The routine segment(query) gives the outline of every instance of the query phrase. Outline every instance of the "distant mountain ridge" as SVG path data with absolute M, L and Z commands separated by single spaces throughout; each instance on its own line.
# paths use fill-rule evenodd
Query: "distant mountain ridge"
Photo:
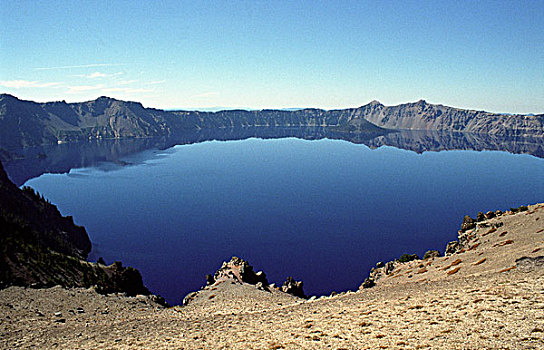
M 408 103 L 395 106 L 387 106 L 375 101 L 359 108 L 362 118 L 378 126 L 390 129 L 405 130 L 430 130 L 451 131 L 508 136 L 544 136 L 544 114 L 536 115 L 511 115 L 481 111 L 461 109 L 447 106 L 430 104 L 423 100 L 413 103 Z
M 329 127 L 338 132 L 371 134 L 376 135 L 387 134 L 390 130 L 441 130 L 510 136 L 544 136 L 544 114 L 536 115 L 509 115 L 462 109 L 430 104 L 422 100 L 415 103 L 410 103 L 387 107 L 375 100 L 361 107 L 336 110 L 325 110 L 312 108 L 293 110 L 229 110 L 214 112 L 188 111 L 169 111 L 143 107 L 142 103 L 122 101 L 106 97 L 100 97 L 95 100 L 77 103 L 56 102 L 40 103 L 21 100 L 11 95 L 3 94 L 0 97 L 0 148 L 24 147 L 96 139 L 142 138 L 147 137 L 180 135 L 189 130 L 254 127 Z

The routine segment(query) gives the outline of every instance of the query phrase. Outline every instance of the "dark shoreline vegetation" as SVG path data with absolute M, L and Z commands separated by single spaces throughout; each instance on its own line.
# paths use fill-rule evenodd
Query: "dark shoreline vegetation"
M 58 285 L 65 287 L 94 287 L 99 293 L 125 293 L 131 296 L 139 294 L 150 295 L 149 290 L 144 286 L 140 272 L 132 267 L 125 267 L 117 261 L 107 267 L 104 263 L 93 263 L 85 261 L 91 249 L 91 242 L 85 228 L 74 224 L 72 216 L 63 217 L 55 206 L 28 186 L 20 189 L 11 182 L 0 163 L 0 225 L 2 229 L 0 237 L 0 289 L 13 285 L 40 288 Z
M 233 110 L 216 112 L 168 111 L 146 108 L 136 102 L 126 102 L 104 97 L 81 103 L 50 102 L 40 103 L 20 100 L 13 96 L 4 94 L 0 96 L 0 161 L 4 162 L 12 183 L 0 163 L 0 205 L 1 249 L 0 288 L 12 285 L 43 287 L 58 285 L 66 287 L 94 287 L 101 293 L 151 294 L 144 285 L 139 271 L 116 262 L 108 266 L 102 261 L 95 263 L 86 261 L 92 245 L 84 227 L 75 225 L 71 217 L 63 217 L 55 207 L 31 188 L 17 188 L 29 179 L 47 172 L 68 172 L 71 168 L 88 166 L 102 162 L 112 162 L 126 166 L 121 157 L 149 149 L 166 149 L 175 145 L 196 143 L 212 140 L 240 140 L 254 137 L 266 139 L 293 137 L 310 140 L 335 139 L 366 145 L 372 149 L 387 145 L 419 152 L 451 149 L 506 150 L 512 153 L 525 153 L 544 158 L 544 115 L 507 115 L 465 110 L 429 104 L 424 101 L 388 107 L 374 101 L 362 107 L 329 111 L 317 109 L 245 111 Z M 285 289 L 304 297 L 301 283 L 287 279 Z M 395 263 L 401 263 L 420 258 L 412 254 L 404 254 Z M 371 287 L 375 282 L 370 278 L 363 283 L 363 287 Z M 438 251 L 429 251 L 426 256 L 436 255 Z

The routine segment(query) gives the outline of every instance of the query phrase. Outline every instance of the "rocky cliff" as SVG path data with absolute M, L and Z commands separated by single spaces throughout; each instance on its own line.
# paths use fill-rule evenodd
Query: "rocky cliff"
M 20 189 L 10 182 L 1 164 L 0 165 L 0 218 L 4 223 L 2 231 L 2 237 L 10 235 L 9 226 L 16 226 L 28 233 L 35 244 L 45 246 L 59 253 L 82 259 L 86 258 L 91 249 L 91 243 L 84 228 L 74 224 L 72 217 L 63 217 L 55 206 L 50 203 L 30 188 Z
M 402 104 L 397 106 L 386 106 L 376 101 L 370 103 L 357 109 L 357 116 L 383 128 L 403 130 L 439 130 L 508 136 L 544 136 L 544 114 L 536 115 L 511 115 L 491 113 L 483 111 L 467 110 L 440 105 L 430 104 L 423 100 L 413 103 Z
M 441 130 L 509 136 L 520 136 L 529 135 L 541 137 L 544 135 L 544 115 L 529 116 L 496 114 L 480 111 L 466 110 L 431 104 L 422 101 L 394 106 L 385 106 L 375 101 L 358 108 L 335 110 L 310 109 L 292 110 L 232 110 L 216 112 L 182 111 L 167 111 L 143 107 L 140 103 L 122 101 L 104 97 L 91 101 L 79 103 L 54 102 L 46 103 L 38 103 L 20 100 L 14 96 L 3 94 L 0 97 L 0 148 L 24 147 L 94 139 L 135 138 L 179 135 L 189 131 L 204 129 L 259 127 L 326 127 L 341 133 L 382 135 L 388 133 L 386 129 Z
M 71 217 L 63 217 L 55 206 L 50 203 L 30 188 L 20 189 L 9 180 L 0 162 L 0 288 L 11 285 L 32 286 L 36 287 L 58 285 L 66 287 L 85 287 L 96 286 L 97 290 L 103 292 L 124 292 L 130 295 L 150 293 L 143 284 L 141 275 L 135 268 L 123 267 L 119 261 L 109 266 L 84 261 L 91 249 L 91 242 L 83 227 L 75 225 Z
M 187 131 L 203 129 L 274 126 L 292 127 L 315 126 L 327 126 L 343 132 L 382 134 L 387 131 L 362 119 L 351 121 L 354 109 L 328 111 L 317 109 L 308 109 L 292 111 L 274 110 L 249 111 L 243 110 L 233 110 L 216 112 L 180 111 L 167 111 L 143 107 L 140 103 L 120 101 L 102 96 L 96 100 L 80 103 L 53 102 L 47 103 L 38 103 L 20 100 L 11 95 L 3 94 L 0 98 L 0 148 L 24 147 L 94 139 L 133 138 L 180 135 Z

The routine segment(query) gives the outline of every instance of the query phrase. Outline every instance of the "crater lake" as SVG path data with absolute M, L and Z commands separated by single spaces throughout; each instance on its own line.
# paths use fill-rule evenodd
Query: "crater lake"
M 57 206 L 63 215 L 72 215 L 77 224 L 85 226 L 93 243 L 91 261 L 103 257 L 108 264 L 119 260 L 140 270 L 147 288 L 176 305 L 184 296 L 205 284 L 205 274 L 211 274 L 233 255 L 249 260 L 256 270 L 263 270 L 271 283 L 281 284 L 289 275 L 303 281 L 306 295 L 318 295 L 357 289 L 377 261 L 389 261 L 405 253 L 422 255 L 426 250 L 437 249 L 443 253 L 446 243 L 455 239 L 464 214 L 475 217 L 478 211 L 501 210 L 542 201 L 544 197 L 544 161 L 542 157 L 542 140 L 482 140 L 483 136 L 451 135 L 404 132 L 367 140 L 341 140 L 318 129 L 304 135 L 276 132 L 272 134 L 200 135 L 182 140 L 136 140 L 52 146 L 42 149 L 27 149 L 27 158 L 5 163 L 8 174 L 19 185 L 31 186 Z

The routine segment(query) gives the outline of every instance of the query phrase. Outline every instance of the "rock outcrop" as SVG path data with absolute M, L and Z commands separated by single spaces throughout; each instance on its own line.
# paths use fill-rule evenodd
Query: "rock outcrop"
M 402 130 L 445 130 L 449 131 L 510 136 L 535 135 L 543 136 L 544 124 L 544 115 L 511 115 L 491 113 L 483 111 L 467 110 L 440 105 L 430 104 L 423 100 L 413 103 L 402 104 L 397 106 L 386 106 L 374 101 L 357 109 L 357 115 L 374 124 L 384 128 Z
M 475 231 L 480 228 L 490 228 L 491 232 L 493 232 L 503 225 L 501 222 L 495 222 L 489 223 L 488 221 L 506 214 L 513 214 L 528 211 L 528 207 L 523 205 L 515 208 L 510 208 L 510 211 L 504 212 L 500 210 L 483 212 L 478 212 L 476 219 L 474 219 L 467 215 L 464 218 L 459 231 L 458 232 L 458 240 L 447 243 L 445 250 L 445 255 L 447 256 L 463 252 L 468 248 L 468 242 L 474 239 Z
M 466 214 L 461 225 L 461 232 L 464 232 L 468 230 L 472 229 L 476 227 L 476 220 L 467 215 Z
M 192 292 L 188 294 L 183 298 L 182 305 L 187 305 L 209 293 L 225 285 L 239 285 L 239 287 L 245 287 L 250 286 L 255 290 L 269 293 L 283 293 L 302 298 L 306 298 L 303 291 L 303 281 L 295 281 L 292 277 L 288 277 L 284 284 L 279 288 L 275 287 L 275 284 L 269 284 L 267 279 L 265 273 L 261 271 L 255 272 L 252 266 L 247 261 L 235 256 L 228 261 L 224 261 L 219 269 L 212 275 L 210 274 L 206 275 L 206 285 L 202 287 L 200 291 Z
M 518 259 L 515 261 L 517 269 L 524 272 L 530 272 L 535 270 L 544 268 L 544 256 L 539 256 L 535 257 L 522 257 Z
M 428 250 L 421 261 L 415 254 L 403 254 L 400 258 L 384 263 L 380 261 L 370 271 L 369 275 L 360 286 L 360 290 L 372 287 L 376 285 L 389 285 L 397 283 L 420 282 L 427 280 L 423 277 L 445 274 L 450 277 L 462 270 L 479 269 L 484 265 L 489 266 L 491 257 L 499 260 L 499 256 L 493 256 L 494 252 L 500 253 L 500 259 L 505 259 L 504 251 L 516 244 L 521 244 L 526 254 L 511 260 L 505 268 L 501 261 L 502 268 L 497 269 L 498 273 L 505 273 L 514 269 L 524 272 L 530 272 L 544 268 L 544 256 L 534 254 L 539 253 L 544 249 L 541 239 L 537 244 L 518 243 L 517 239 L 511 231 L 519 231 L 535 230 L 537 235 L 544 232 L 544 228 L 541 228 L 537 210 L 541 213 L 544 208 L 542 204 L 528 206 L 523 205 L 504 212 L 500 210 L 495 211 L 479 212 L 475 220 L 466 214 L 458 232 L 458 239 L 447 243 L 443 257 L 438 250 Z M 536 236 L 534 231 L 527 237 L 527 232 L 523 232 L 524 240 L 534 240 Z M 463 263 L 468 255 L 472 260 L 469 265 Z M 443 265 L 439 268 L 436 267 L 437 262 Z M 506 223 L 510 223 L 510 228 L 505 228 Z M 536 215 L 528 219 L 531 215 Z M 515 265 L 511 264 L 515 261 Z
M 281 291 L 301 298 L 307 298 L 303 290 L 303 282 L 301 281 L 297 281 L 292 277 L 288 277 L 281 287 Z
M 380 278 L 394 274 L 396 268 L 400 265 L 408 263 L 415 260 L 420 260 L 417 254 L 403 254 L 400 258 L 384 263 L 380 261 L 371 270 L 368 276 L 359 287 L 360 290 L 374 287 L 376 283 Z M 423 259 L 429 259 L 439 255 L 439 251 L 428 251 Z
M 361 289 L 371 288 L 375 286 L 375 283 L 373 278 L 367 277 L 361 285 L 360 288 Z
M 208 279 L 207 283 L 210 285 L 227 280 L 233 280 L 239 283 L 246 283 L 254 285 L 261 283 L 262 286 L 268 286 L 268 282 L 263 271 L 254 272 L 253 267 L 246 261 L 238 257 L 232 257 L 229 262 L 223 262 L 221 268 L 215 272 L 212 279 Z
M 466 247 L 468 242 L 473 238 L 473 234 L 474 230 L 478 227 L 491 227 L 498 228 L 500 224 L 496 223 L 491 225 L 487 224 L 487 220 L 489 220 L 495 217 L 500 216 L 503 214 L 500 210 L 494 211 L 496 212 L 489 211 L 484 214 L 483 212 L 478 212 L 476 219 L 474 219 L 466 214 L 464 217 L 460 229 L 458 232 L 458 240 L 449 242 L 446 246 L 445 251 L 446 256 L 452 255 L 463 251 Z
M 445 255 L 448 256 L 456 253 L 460 251 L 461 250 L 461 246 L 459 242 L 460 241 L 450 241 L 452 242 L 448 242 L 445 249 Z

